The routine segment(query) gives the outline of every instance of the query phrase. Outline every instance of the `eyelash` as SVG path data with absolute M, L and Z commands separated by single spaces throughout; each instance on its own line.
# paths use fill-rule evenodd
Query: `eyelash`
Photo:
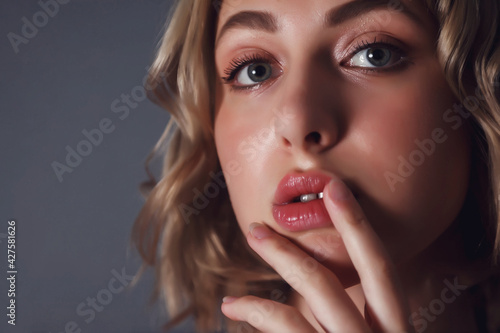
M 399 70 L 404 68 L 408 65 L 413 64 L 406 55 L 406 52 L 399 47 L 390 42 L 385 40 L 377 41 L 376 36 L 373 41 L 369 42 L 366 40 L 359 42 L 349 54 L 346 61 L 342 61 L 341 65 L 348 63 L 356 54 L 363 50 L 377 48 L 384 48 L 388 49 L 396 54 L 400 56 L 400 58 L 397 63 L 388 67 L 384 68 L 379 68 L 375 67 L 371 68 L 365 67 L 355 67 L 359 70 L 365 71 L 366 73 L 373 72 L 378 73 L 387 72 L 391 72 Z
M 358 53 L 363 50 L 374 48 L 386 48 L 400 55 L 401 59 L 396 64 L 386 68 L 377 68 L 375 67 L 371 68 L 357 67 L 357 69 L 369 73 L 374 71 L 375 73 L 396 71 L 412 63 L 407 59 L 403 50 L 392 43 L 384 40 L 379 41 L 378 42 L 376 36 L 372 42 L 368 42 L 366 39 L 360 42 L 350 51 L 346 61 L 343 61 L 339 64 L 344 65 Z M 272 64 L 274 61 L 268 57 L 264 57 L 257 54 L 253 54 L 247 55 L 232 60 L 229 66 L 224 71 L 225 76 L 220 79 L 226 84 L 231 84 L 234 80 L 237 74 L 244 68 L 249 65 L 256 63 L 267 63 Z M 240 90 L 251 89 L 260 86 L 262 83 L 248 86 L 236 86 L 232 85 L 231 89 Z
M 267 57 L 256 54 L 246 55 L 242 57 L 232 60 L 229 66 L 224 71 L 225 77 L 222 77 L 223 82 L 228 84 L 232 82 L 236 76 L 241 70 L 247 66 L 254 63 L 270 63 L 275 62 Z M 253 85 L 249 87 L 254 87 Z

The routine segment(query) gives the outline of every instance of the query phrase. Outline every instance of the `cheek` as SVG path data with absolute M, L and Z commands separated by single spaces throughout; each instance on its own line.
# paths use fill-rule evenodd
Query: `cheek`
M 266 164 L 275 146 L 275 135 L 271 120 L 257 115 L 253 106 L 246 103 L 242 103 L 232 100 L 228 102 L 222 102 L 219 106 L 215 121 L 215 139 L 218 155 L 227 184 L 232 206 L 238 221 L 243 231 L 247 230 L 250 223 L 255 222 L 257 217 L 265 216 L 266 212 L 262 211 L 269 206 L 265 204 L 271 199 L 266 197 L 268 190 L 265 186 L 269 183 L 266 179 L 270 173 L 266 168 Z
M 454 129 L 445 119 L 444 115 L 455 103 L 453 96 L 442 78 L 437 75 L 426 79 L 416 80 L 400 89 L 398 94 L 384 98 L 376 97 L 370 104 L 376 112 L 358 119 L 357 134 L 364 139 L 358 141 L 364 143 L 364 153 L 371 162 L 369 167 L 357 173 L 362 179 L 367 198 L 363 205 L 366 213 L 381 237 L 387 240 L 388 247 L 395 253 L 406 247 L 416 251 L 423 249 L 446 229 L 457 216 L 463 203 L 468 185 L 470 156 L 469 137 L 464 126 Z M 394 237 L 395 233 L 402 237 Z M 429 85 L 421 84 L 428 81 Z

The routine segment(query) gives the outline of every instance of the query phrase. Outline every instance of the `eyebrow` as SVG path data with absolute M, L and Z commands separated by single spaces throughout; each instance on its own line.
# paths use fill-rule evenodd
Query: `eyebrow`
M 339 25 L 349 20 L 351 20 L 359 16 L 367 14 L 369 12 L 379 9 L 385 9 L 393 11 L 399 11 L 418 23 L 422 23 L 419 17 L 408 8 L 402 1 L 376 0 L 372 0 L 368 1 L 364 0 L 355 0 L 330 10 L 326 15 L 326 26 L 332 26 Z M 391 5 L 391 1 L 396 3 Z
M 422 23 L 419 17 L 400 1 L 396 1 L 396 5 L 392 5 L 390 0 L 355 0 L 329 10 L 325 16 L 325 27 L 339 25 L 360 16 L 368 13 L 377 9 L 384 9 L 395 11 L 399 11 L 418 23 Z M 228 30 L 239 28 L 247 28 L 255 30 L 259 30 L 270 33 L 274 33 L 278 31 L 279 27 L 277 19 L 272 13 L 265 11 L 242 11 L 233 15 L 225 22 L 220 31 L 216 44 Z
M 276 17 L 272 14 L 268 12 L 258 11 L 242 11 L 230 17 L 225 23 L 221 29 L 218 37 L 216 42 L 217 43 L 227 31 L 236 28 L 248 28 L 256 30 L 260 30 L 271 33 L 274 33 L 278 31 L 278 26 Z

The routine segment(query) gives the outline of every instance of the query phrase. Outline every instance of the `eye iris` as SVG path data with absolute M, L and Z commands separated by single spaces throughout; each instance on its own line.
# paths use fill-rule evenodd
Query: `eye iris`
M 271 68 L 268 64 L 262 63 L 259 63 L 249 66 L 248 70 L 248 74 L 251 80 L 255 82 L 261 82 L 267 80 L 271 75 Z
M 389 63 L 389 62 L 391 58 L 391 53 L 389 50 L 380 48 L 375 48 L 373 49 L 369 49 L 367 53 L 367 56 L 370 63 L 375 66 L 383 66 Z

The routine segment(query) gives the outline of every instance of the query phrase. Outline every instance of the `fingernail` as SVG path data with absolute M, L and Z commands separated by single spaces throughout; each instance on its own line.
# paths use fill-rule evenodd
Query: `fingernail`
M 250 232 L 254 238 L 259 239 L 263 239 L 271 236 L 272 235 L 272 231 L 266 226 L 262 224 L 258 223 L 252 223 L 249 227 Z
M 232 303 L 239 298 L 231 296 L 225 296 L 222 300 L 222 301 L 224 304 L 228 304 Z
M 349 198 L 350 194 L 349 190 L 345 184 L 340 181 L 336 180 L 332 180 L 329 185 L 329 189 L 333 199 L 336 200 L 345 200 Z

